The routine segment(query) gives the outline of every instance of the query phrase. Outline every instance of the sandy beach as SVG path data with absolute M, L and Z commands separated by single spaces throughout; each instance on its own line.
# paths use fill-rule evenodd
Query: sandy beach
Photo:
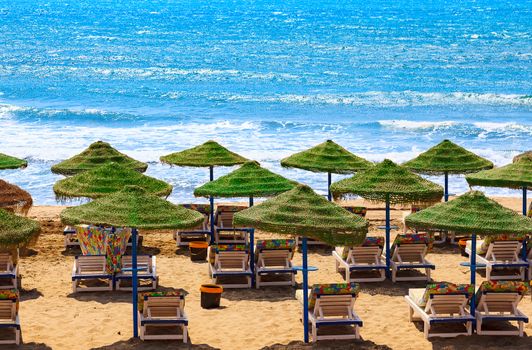
M 190 262 L 188 251 L 177 248 L 170 232 L 162 232 L 144 233 L 142 252 L 156 255 L 161 288 L 182 288 L 189 292 L 185 302 L 189 320 L 190 343 L 192 348 L 239 349 L 286 348 L 361 349 L 495 349 L 503 346 L 514 349 L 531 349 L 532 338 L 478 336 L 428 340 L 423 338 L 422 325 L 408 323 L 407 307 L 403 297 L 410 287 L 425 287 L 423 282 L 404 282 L 393 284 L 389 281 L 364 284 L 355 308 L 365 323 L 361 331 L 362 340 L 353 342 L 319 342 L 317 346 L 302 344 L 302 325 L 299 320 L 301 311 L 299 303 L 295 298 L 295 289 L 288 287 L 269 287 L 258 290 L 228 290 L 224 292 L 220 309 L 205 310 L 200 307 L 199 284 L 209 282 L 207 263 Z M 56 206 L 35 206 L 28 215 L 42 222 L 43 230 L 35 246 L 22 254 L 19 265 L 23 277 L 20 310 L 23 344 L 20 349 L 166 349 L 184 346 L 177 342 L 142 341 L 132 339 L 131 294 L 124 292 L 100 292 L 72 294 L 70 277 L 74 256 L 80 252 L 74 248 L 65 252 L 59 214 L 64 207 Z M 460 255 L 458 248 L 448 244 L 434 249 L 427 258 L 438 266 L 433 274 L 434 281 L 469 282 L 469 270 L 458 265 L 467 259 Z M 342 276 L 335 272 L 335 264 L 328 248 L 314 248 L 309 255 L 309 264 L 318 267 L 318 271 L 310 274 L 310 283 L 343 282 Z M 384 213 L 382 207 L 359 200 L 355 204 L 369 207 L 367 218 L 371 222 L 370 236 L 379 233 L 376 226 L 383 223 Z M 497 198 L 504 205 L 519 211 L 521 201 L 517 198 Z M 400 225 L 405 208 L 396 208 L 392 212 L 393 224 Z M 519 306 L 528 316 L 532 315 L 532 304 L 527 296 Z M 300 264 L 301 254 L 296 253 L 294 262 Z M 528 324 L 524 331 L 532 334 L 532 325 Z M 270 234 L 258 233 L 258 238 L 268 238 Z M 479 282 L 483 280 L 482 275 L 478 275 Z M 299 274 L 296 281 L 302 282 Z

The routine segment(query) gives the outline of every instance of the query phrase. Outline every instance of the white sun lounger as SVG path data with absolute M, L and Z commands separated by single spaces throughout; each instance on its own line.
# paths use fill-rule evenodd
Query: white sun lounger
M 211 246 L 209 249 L 209 256 L 214 255 L 214 261 L 209 264 L 209 273 L 214 284 L 219 284 L 217 279 L 225 277 L 243 277 L 246 279 L 246 283 L 229 283 L 220 284 L 225 288 L 251 288 L 251 282 L 252 273 L 250 268 L 249 255 L 248 250 L 220 250 L 215 246 Z
M 241 228 L 234 227 L 233 222 L 233 217 L 238 211 L 246 209 L 248 207 L 240 206 L 218 206 L 215 217 L 215 235 L 214 239 L 216 244 L 246 244 L 248 239 L 248 231 Z
M 428 249 L 428 245 L 423 243 L 403 243 L 401 244 L 396 244 L 390 261 L 392 272 L 392 282 L 403 281 L 430 281 L 431 277 L 431 270 L 435 269 L 435 265 L 425 259 Z M 425 275 L 421 276 L 406 276 L 400 277 L 398 275 L 401 270 L 410 270 L 412 269 L 421 269 L 425 271 Z
M 113 275 L 107 272 L 106 267 L 106 260 L 104 255 L 87 256 L 75 256 L 74 265 L 72 271 L 72 283 L 73 293 L 85 291 L 113 291 Z M 104 286 L 88 286 L 82 287 L 80 286 L 84 281 L 94 280 L 103 281 L 107 284 Z
M 256 288 L 258 289 L 262 286 L 295 286 L 295 278 L 296 272 L 292 266 L 292 259 L 295 247 L 295 241 L 289 240 L 291 243 L 290 247 L 279 247 L 275 248 L 261 247 L 260 245 L 261 241 L 257 241 L 257 245 L 255 253 L 256 259 L 255 271 L 256 277 Z M 262 277 L 268 275 L 284 276 L 288 275 L 290 279 L 279 281 L 263 281 Z
M 186 344 L 188 340 L 188 319 L 184 309 L 185 304 L 183 295 L 177 296 L 142 296 L 143 300 L 143 305 L 142 310 L 139 310 L 138 324 L 140 331 L 140 338 L 143 340 L 182 340 Z M 171 327 L 176 326 L 181 329 L 181 334 L 175 332 L 163 334 L 147 334 L 148 327 L 159 327 Z
M 336 247 L 332 253 L 335 259 L 336 271 L 339 272 L 342 268 L 344 271 L 344 277 L 347 282 L 375 282 L 384 281 L 386 278 L 386 264 L 382 256 L 382 248 L 378 246 L 360 246 L 358 247 L 350 247 L 346 259 L 343 258 L 344 247 Z M 376 271 L 379 276 L 371 277 L 352 277 L 352 272 L 359 272 L 362 271 Z
M 485 265 L 487 280 L 523 280 L 525 277 L 525 270 L 529 265 L 529 263 L 520 258 L 522 249 L 522 245 L 519 241 L 513 240 L 508 240 L 506 241 L 494 241 L 490 243 L 485 255 L 476 254 L 476 259 L 478 263 Z M 497 269 L 509 269 L 518 270 L 520 274 L 510 274 L 494 275 L 493 272 Z M 471 241 L 469 240 L 466 244 L 465 252 L 470 255 L 471 253 Z M 477 241 L 477 247 L 481 247 L 484 241 Z
M 422 300 L 426 289 L 422 288 L 409 289 L 409 295 L 404 296 L 409 308 L 409 322 L 420 320 L 424 323 L 424 335 L 426 339 L 433 337 L 454 337 L 462 335 L 472 335 L 473 321 L 476 319 L 470 314 L 466 308 L 468 304 L 468 294 L 432 294 L 424 306 Z M 438 324 L 444 324 L 447 323 L 459 323 L 464 324 L 465 328 L 464 332 L 439 332 L 441 333 L 430 332 L 431 326 Z
M 15 289 L 20 288 L 19 284 L 20 282 L 20 278 L 18 270 L 18 266 L 14 264 L 13 260 L 13 256 L 9 253 L 0 253 L 0 279 L 6 279 L 11 283 L 3 285 L 0 285 L 0 289 Z
M 140 291 L 152 290 L 157 288 L 158 280 L 156 265 L 156 257 L 148 255 L 137 255 L 137 268 L 140 269 L 137 273 L 139 282 L 138 289 Z M 132 279 L 132 272 L 127 270 L 132 268 L 132 256 L 128 255 L 124 255 L 122 258 L 122 271 L 121 271 L 115 275 L 116 286 L 116 290 L 131 291 L 133 287 L 125 287 L 120 283 L 126 280 L 131 281 Z M 142 285 L 141 281 L 148 281 L 149 285 Z

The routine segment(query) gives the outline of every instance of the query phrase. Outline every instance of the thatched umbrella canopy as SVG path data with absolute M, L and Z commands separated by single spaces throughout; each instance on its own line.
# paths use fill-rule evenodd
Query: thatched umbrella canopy
M 308 341 L 308 292 L 307 236 L 316 238 L 334 245 L 353 245 L 360 244 L 364 241 L 368 228 L 368 224 L 364 219 L 325 199 L 316 193 L 309 187 L 305 185 L 298 185 L 297 187 L 265 201 L 253 207 L 236 213 L 234 219 L 235 224 L 247 226 L 273 233 L 300 235 L 304 235 L 302 248 L 303 258 L 303 265 L 302 270 L 303 274 L 304 322 L 304 333 L 305 341 Z
M 250 197 L 250 207 L 253 203 L 253 197 L 270 197 L 289 190 L 296 186 L 297 182 L 285 178 L 266 169 L 261 167 L 259 162 L 251 161 L 246 163 L 236 170 L 213 181 L 207 183 L 199 187 L 194 190 L 194 195 L 207 197 L 209 196 L 226 198 L 237 197 Z
M 332 184 L 331 189 L 335 197 L 353 195 L 358 195 L 368 200 L 378 202 L 386 202 L 386 261 L 389 269 L 390 263 L 390 204 L 400 204 L 429 202 L 435 202 L 440 201 L 443 194 L 443 188 L 440 186 L 413 173 L 406 168 L 398 165 L 390 160 L 386 159 L 384 161 L 365 171 L 358 173 L 350 178 L 342 180 Z
M 513 160 L 514 163 L 518 161 L 518 160 L 522 158 L 526 158 L 532 161 L 532 151 L 527 151 L 525 152 L 520 154 L 514 157 Z
M 330 189 L 332 173 L 339 174 L 351 174 L 361 170 L 367 169 L 373 166 L 371 162 L 355 155 L 331 140 L 328 140 L 324 142 L 304 151 L 296 153 L 288 157 L 281 160 L 282 167 L 298 168 L 314 172 L 323 172 L 328 173 L 328 199 L 332 200 Z
M 33 201 L 31 196 L 28 192 L 17 186 L 0 179 L 0 208 L 8 209 L 8 210 L 21 213 L 25 215 L 33 205 Z
M 203 220 L 203 215 L 199 212 L 175 205 L 154 195 L 148 194 L 144 189 L 133 186 L 127 186 L 121 191 L 97 199 L 89 203 L 63 210 L 60 216 L 63 223 L 68 225 L 87 224 L 120 227 L 132 227 L 132 248 L 133 322 L 134 336 L 138 337 L 137 318 L 137 252 L 136 241 L 137 229 L 151 230 L 162 229 L 183 229 L 197 227 Z
M 38 222 L 9 212 L 3 209 L 0 209 L 0 247 L 11 248 L 20 248 L 29 245 L 37 237 L 40 230 L 40 226 Z
M 442 142 L 422 153 L 415 158 L 403 164 L 403 166 L 417 173 L 433 175 L 445 175 L 444 190 L 444 200 L 448 201 L 448 174 L 465 174 L 493 168 L 493 163 L 487 159 L 483 158 L 448 140 L 443 140 Z
M 23 168 L 27 167 L 28 164 L 26 160 L 21 159 L 1 153 L 0 154 L 0 170 L 7 169 L 12 169 Z
M 172 165 L 196 167 L 209 167 L 210 173 L 210 181 L 214 181 L 214 166 L 232 166 L 245 163 L 249 160 L 229 150 L 213 140 L 209 140 L 203 144 L 192 148 L 160 157 L 161 162 Z M 214 197 L 210 196 L 210 209 L 211 243 L 214 241 Z
M 147 164 L 136 160 L 120 152 L 114 148 L 109 143 L 98 141 L 93 143 L 85 150 L 79 154 L 69 159 L 63 161 L 51 167 L 51 171 L 57 174 L 68 175 L 68 176 L 99 167 L 102 165 L 112 162 L 128 167 L 140 172 L 145 172 L 148 166 Z
M 466 179 L 470 186 L 502 187 L 515 189 L 522 188 L 523 194 L 523 215 L 527 215 L 527 189 L 532 187 L 532 156 L 525 154 L 523 154 L 512 163 L 502 167 L 483 171 L 473 174 L 467 175 Z
M 446 203 L 441 203 L 413 214 L 406 217 L 405 222 L 410 227 L 424 229 L 440 229 L 453 231 L 463 233 L 472 234 L 471 269 L 471 283 L 475 285 L 476 261 L 476 234 L 489 235 L 495 235 L 503 233 L 527 234 L 532 232 L 532 219 L 522 216 L 511 210 L 486 197 L 482 192 L 476 191 L 471 191 Z M 471 314 L 474 315 L 475 302 L 473 298 L 471 305 Z
M 59 199 L 70 199 L 80 197 L 96 198 L 122 190 L 126 186 L 137 186 L 143 188 L 147 192 L 159 196 L 168 196 L 172 191 L 172 186 L 164 181 L 144 175 L 126 166 L 112 162 L 58 181 L 53 188 L 56 195 Z

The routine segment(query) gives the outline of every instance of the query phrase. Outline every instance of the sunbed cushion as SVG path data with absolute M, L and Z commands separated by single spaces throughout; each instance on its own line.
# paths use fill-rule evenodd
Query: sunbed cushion
M 385 238 L 381 236 L 372 236 L 370 237 L 366 237 L 364 241 L 364 242 L 360 245 L 365 247 L 376 246 L 383 247 L 385 243 Z M 342 249 L 342 253 L 341 255 L 344 260 L 347 259 L 349 252 L 350 247 L 344 246 Z
M 526 234 L 502 234 L 498 235 L 489 235 L 485 237 L 484 236 L 483 242 L 480 246 L 479 251 L 478 249 L 477 254 L 485 254 L 488 250 L 490 244 L 496 241 L 513 241 L 515 240 L 522 241 L 526 238 Z
M 215 260 L 215 254 L 219 252 L 226 251 L 248 251 L 248 247 L 244 244 L 219 244 L 215 245 L 212 245 L 210 250 L 209 259 L 210 264 L 214 264 Z
M 334 283 L 330 284 L 316 284 L 311 287 L 311 291 L 309 299 L 309 310 L 313 310 L 318 295 L 340 295 L 351 294 L 357 296 L 360 290 L 360 285 L 356 283 Z
M 186 294 L 184 291 L 178 290 L 174 290 L 170 291 L 154 291 L 142 292 L 138 293 L 138 309 L 142 314 L 145 299 L 151 297 L 179 297 Z
M 476 296 L 476 303 L 478 304 L 481 298 L 482 294 L 487 293 L 518 293 L 522 295 L 527 293 L 530 287 L 530 282 L 514 281 L 484 281 L 480 286 L 477 291 Z
M 356 215 L 358 215 L 364 218 L 365 217 L 367 212 L 367 208 L 366 207 L 354 206 L 343 206 L 343 208 L 352 213 Z
M 16 308 L 18 312 L 19 306 L 19 293 L 17 289 L 7 289 L 5 290 L 0 290 L 0 300 L 15 300 L 16 302 Z
M 420 301 L 420 306 L 425 306 L 429 299 L 431 295 L 452 295 L 463 294 L 467 295 L 467 299 L 471 298 L 474 292 L 474 287 L 470 284 L 455 284 L 447 282 L 440 282 L 438 283 L 431 283 L 427 284 L 423 297 Z
M 296 241 L 292 239 L 270 239 L 268 240 L 258 240 L 255 245 L 257 250 L 271 250 L 280 249 L 278 250 L 294 249 L 296 245 Z

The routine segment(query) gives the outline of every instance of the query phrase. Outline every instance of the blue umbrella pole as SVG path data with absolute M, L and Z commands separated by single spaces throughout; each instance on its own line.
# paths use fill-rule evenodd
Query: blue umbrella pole
M 446 171 L 444 174 L 444 199 L 446 203 L 448 200 L 448 174 Z
M 476 299 L 475 293 L 476 273 L 476 234 L 472 234 L 471 250 L 470 261 L 470 283 L 472 284 L 473 288 L 473 294 L 471 299 L 470 312 L 473 317 L 475 317 Z
M 331 172 L 328 172 L 328 188 L 327 186 L 328 194 L 328 200 L 331 201 L 332 201 L 332 197 L 330 188 L 331 186 L 332 179 L 332 175 Z
M 386 208 L 385 212 L 386 216 L 385 218 L 386 222 L 385 224 L 386 246 L 386 274 L 389 279 L 391 276 L 390 265 L 390 258 L 391 260 L 390 251 L 390 233 L 391 229 L 390 222 L 390 204 L 389 195 L 387 195 L 386 200 Z
M 304 337 L 304 342 L 307 343 L 309 342 L 308 321 L 308 270 L 307 247 L 307 238 L 305 235 L 302 239 L 302 263 L 303 267 L 302 271 L 303 277 L 303 315 Z
M 249 197 L 249 207 L 252 207 L 254 204 L 254 199 L 253 197 Z
M 133 313 L 133 334 L 136 339 L 138 336 L 138 308 L 137 273 L 137 229 L 132 227 L 132 291 Z
M 524 186 L 522 189 L 522 211 L 524 216 L 527 216 L 527 186 Z
M 250 263 L 251 277 L 252 287 L 255 287 L 255 276 L 254 249 L 254 230 L 252 227 L 250 230 L 249 228 L 250 242 L 250 248 L 249 246 L 250 252 Z
M 215 237 L 214 228 L 214 197 L 212 196 L 211 195 L 209 199 L 210 203 L 210 229 L 211 233 L 210 242 L 211 246 L 214 242 L 214 235 Z M 214 170 L 213 166 L 210 166 L 210 181 L 214 181 Z

